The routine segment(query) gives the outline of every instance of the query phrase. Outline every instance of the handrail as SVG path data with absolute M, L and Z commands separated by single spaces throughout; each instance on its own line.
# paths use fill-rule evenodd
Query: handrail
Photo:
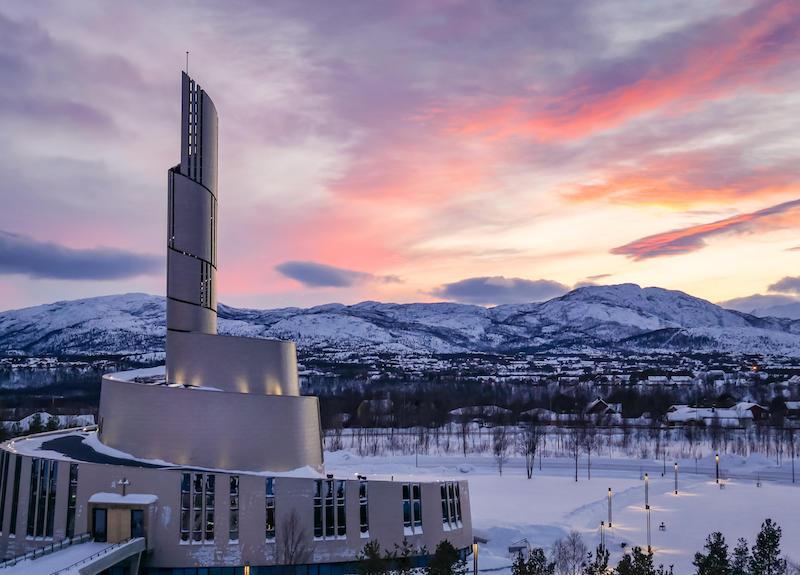
M 108 546 L 87 557 L 84 558 L 70 565 L 50 573 L 50 575 L 58 575 L 62 573 L 65 573 L 80 565 L 91 561 L 112 551 L 120 548 L 127 544 L 140 539 L 144 540 L 143 536 L 134 538 L 133 537 Z
M 42 547 L 37 548 L 4 561 L 0 562 L 0 569 L 13 566 L 24 560 L 33 560 L 70 546 L 74 544 L 79 544 L 91 540 L 90 533 L 83 533 L 69 538 L 65 538 L 61 540 Z

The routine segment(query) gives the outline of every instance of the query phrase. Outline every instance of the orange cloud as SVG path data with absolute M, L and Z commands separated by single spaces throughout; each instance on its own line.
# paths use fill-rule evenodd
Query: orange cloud
M 767 230 L 778 229 L 796 225 L 796 220 L 800 207 L 800 199 L 772 206 L 755 212 L 742 214 L 710 223 L 697 225 L 648 236 L 611 250 L 612 254 L 623 255 L 637 261 L 656 257 L 685 254 L 699 250 L 706 246 L 706 240 L 713 236 L 731 233 L 745 233 L 763 229 Z
M 696 102 L 722 98 L 743 86 L 760 88 L 760 82 L 764 75 L 780 64 L 798 60 L 799 50 L 800 1 L 786 0 L 761 4 L 742 14 L 723 20 L 708 28 L 699 30 L 696 37 L 676 37 L 676 45 L 645 65 L 635 81 L 628 81 L 630 69 L 643 65 L 638 62 L 624 62 L 616 69 L 603 70 L 602 74 L 576 76 L 570 83 L 573 88 L 558 96 L 541 98 L 510 98 L 505 103 L 466 114 L 462 112 L 447 122 L 448 131 L 466 135 L 478 135 L 491 139 L 520 135 L 533 137 L 545 141 L 572 140 L 603 130 L 614 128 L 631 119 L 672 106 L 671 110 L 693 106 Z M 616 86 L 608 87 L 616 73 L 620 76 Z

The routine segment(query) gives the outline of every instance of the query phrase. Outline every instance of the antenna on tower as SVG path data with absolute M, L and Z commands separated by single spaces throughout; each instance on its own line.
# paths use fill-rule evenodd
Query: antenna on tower
M 185 72 L 188 76 L 189 57 L 189 51 L 186 51 L 186 61 Z

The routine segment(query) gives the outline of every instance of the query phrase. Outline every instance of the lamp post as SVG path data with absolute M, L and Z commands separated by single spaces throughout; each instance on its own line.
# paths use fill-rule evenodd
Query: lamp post
M 645 505 L 646 509 L 649 509 L 649 477 L 648 473 L 645 473 L 644 477 L 645 487 Z
M 612 526 L 612 490 L 609 486 L 607 495 L 608 501 L 608 525 L 610 529 Z
M 473 556 L 473 575 L 478 575 L 478 543 L 474 542 L 472 546 Z
M 119 480 L 118 484 L 121 486 L 122 490 L 122 496 L 125 497 L 126 495 L 127 488 L 130 484 L 130 481 L 125 477 L 122 478 L 124 479 Z
M 601 547 L 605 549 L 605 535 L 604 530 L 605 522 L 601 520 L 600 525 L 600 543 Z
M 719 462 L 720 460 L 718 452 L 715 456 L 716 470 L 716 484 L 719 484 Z
M 646 506 L 647 522 L 647 544 L 648 554 L 652 553 L 651 540 L 651 513 L 650 506 L 648 505 Z
M 674 464 L 674 491 L 675 495 L 678 495 L 678 464 L 676 461 Z

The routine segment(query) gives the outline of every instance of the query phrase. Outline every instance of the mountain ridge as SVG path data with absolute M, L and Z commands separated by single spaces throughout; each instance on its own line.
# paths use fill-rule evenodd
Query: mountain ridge
M 723 307 L 679 291 L 628 284 L 605 286 L 585 286 L 546 301 L 485 307 L 472 304 L 446 302 L 402 304 L 367 301 L 351 305 L 327 304 L 306 308 L 289 307 L 263 310 L 219 305 L 219 334 L 295 340 L 301 350 L 333 349 L 359 353 L 433 353 L 551 351 L 614 349 L 644 352 L 717 352 L 771 354 L 800 356 L 800 320 L 756 316 Z M 0 355 L 129 355 L 163 352 L 165 328 L 165 304 L 164 297 L 138 293 L 132 293 L 58 302 L 0 313 Z

